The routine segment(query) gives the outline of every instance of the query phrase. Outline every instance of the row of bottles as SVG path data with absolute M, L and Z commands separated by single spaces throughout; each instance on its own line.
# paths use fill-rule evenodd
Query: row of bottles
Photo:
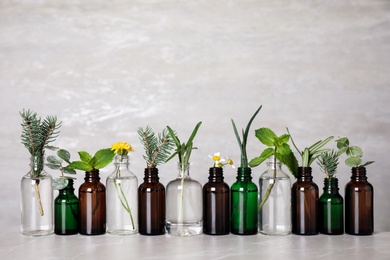
M 352 168 L 351 180 L 345 187 L 345 205 L 338 191 L 338 182 L 336 178 L 324 179 L 324 193 L 319 197 L 318 187 L 313 181 L 310 167 L 300 167 L 297 181 L 291 186 L 289 176 L 282 171 L 280 163 L 268 162 L 268 170 L 260 177 L 258 190 L 257 185 L 252 182 L 251 168 L 238 168 L 236 181 L 230 188 L 224 181 L 223 168 L 213 167 L 209 169 L 209 181 L 203 186 L 189 176 L 189 166 L 184 171 L 179 168 L 179 176 L 167 184 L 166 190 L 159 180 L 157 168 L 146 168 L 144 174 L 144 181 L 139 187 L 137 178 L 129 169 L 128 157 L 115 157 L 115 170 L 107 179 L 105 187 L 100 181 L 98 170 L 86 173 L 84 183 L 80 186 L 78 199 L 74 193 L 73 180 L 69 179 L 68 186 L 60 191 L 58 196 L 54 201 L 54 233 L 64 235 L 76 234 L 97 235 L 106 233 L 123 235 L 138 233 L 145 235 L 161 235 L 167 233 L 173 235 L 188 236 L 202 233 L 212 235 L 224 235 L 230 233 L 240 235 L 251 235 L 259 233 L 270 235 L 285 235 L 291 233 L 301 235 L 314 235 L 319 233 L 335 235 L 345 233 L 355 235 L 369 235 L 373 233 L 373 186 L 367 182 L 365 167 Z M 49 176 L 44 172 L 38 180 L 25 175 L 22 180 L 22 232 L 27 235 L 38 236 L 53 233 L 52 214 L 50 210 L 50 202 L 53 198 Z M 268 195 L 266 203 L 259 209 L 259 202 Z M 345 210 L 345 228 L 343 214 Z M 273 188 L 269 190 L 271 183 Z

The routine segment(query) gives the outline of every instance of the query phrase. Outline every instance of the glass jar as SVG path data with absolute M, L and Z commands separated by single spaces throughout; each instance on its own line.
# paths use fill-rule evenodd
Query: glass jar
M 239 167 L 237 174 L 236 181 L 231 187 L 231 233 L 239 235 L 252 235 L 258 233 L 258 215 L 257 211 L 258 199 L 258 189 L 255 183 L 252 182 L 251 172 L 251 168 L 247 167 Z
M 208 181 L 203 187 L 203 233 L 210 235 L 225 235 L 230 233 L 230 189 L 228 185 L 224 182 L 223 171 L 222 167 L 211 167 L 209 170 L 209 174 Z
M 55 226 L 54 230 L 56 235 L 69 235 L 78 234 L 78 211 L 79 201 L 74 193 L 74 189 L 73 184 L 74 182 L 72 178 L 68 178 L 68 185 L 63 189 L 59 190 L 59 195 L 55 198 L 54 203 L 55 210 L 54 212 Z
M 344 219 L 343 208 L 343 199 L 339 193 L 338 180 L 337 178 L 324 178 L 324 184 L 323 193 L 319 199 L 319 230 L 321 234 L 335 235 L 344 234 L 344 227 L 343 223 Z
M 166 212 L 165 199 L 165 189 L 164 185 L 159 182 L 158 169 L 156 168 L 145 168 L 144 173 L 144 182 L 139 186 L 138 191 L 138 219 L 139 233 L 143 235 L 161 235 L 165 234 L 165 216 Z
M 345 188 L 345 233 L 352 235 L 372 235 L 374 231 L 374 192 L 373 187 L 367 180 L 365 167 L 352 167 L 352 174 L 350 182 L 348 182 Z
M 179 175 L 176 179 L 169 182 L 166 188 L 167 193 L 166 196 L 166 227 L 168 235 L 181 236 L 190 236 L 202 234 L 202 187 L 200 183 L 189 176 L 189 163 L 184 167 L 178 164 Z
M 291 192 L 291 200 L 292 228 L 292 233 L 299 235 L 316 235 L 319 233 L 318 218 L 318 200 L 319 194 L 318 187 L 312 180 L 312 167 L 299 167 L 298 172 L 297 181 L 292 185 Z
M 268 169 L 259 177 L 259 208 L 261 207 L 258 218 L 259 218 L 259 232 L 268 235 L 286 235 L 291 233 L 291 184 L 289 176 L 281 169 L 281 163 L 274 158 L 270 158 L 269 162 L 267 162 Z M 263 198 L 268 197 L 262 206 L 260 206 Z
M 23 235 L 30 236 L 42 236 L 49 235 L 54 233 L 53 206 L 53 197 L 52 178 L 44 169 L 44 156 L 31 156 L 30 171 L 21 179 L 21 231 Z
M 79 187 L 79 233 L 83 235 L 100 235 L 105 234 L 106 230 L 106 190 L 104 185 L 100 182 L 99 171 L 95 169 L 89 172 L 86 172 L 84 180 L 86 181 Z
M 137 196 L 138 190 L 138 180 L 135 174 L 129 170 L 129 160 L 128 155 L 120 155 L 116 154 L 114 161 L 115 169 L 113 173 L 109 175 L 106 181 L 107 195 L 107 233 L 115 235 L 129 235 L 138 233 L 138 200 Z

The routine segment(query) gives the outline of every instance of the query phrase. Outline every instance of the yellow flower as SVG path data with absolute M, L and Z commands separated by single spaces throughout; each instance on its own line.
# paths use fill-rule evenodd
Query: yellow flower
M 111 150 L 113 150 L 115 154 L 123 155 L 127 155 L 129 151 L 130 152 L 134 151 L 131 145 L 125 142 L 119 142 L 112 145 Z

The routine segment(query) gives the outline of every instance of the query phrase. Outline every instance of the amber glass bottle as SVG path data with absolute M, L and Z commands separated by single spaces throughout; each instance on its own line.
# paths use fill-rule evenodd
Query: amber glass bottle
M 369 235 L 373 234 L 374 228 L 374 216 L 373 209 L 374 205 L 373 201 L 374 193 L 373 187 L 367 180 L 365 167 L 352 167 L 352 174 L 350 182 L 346 184 L 345 191 L 345 233 L 352 235 Z
M 312 180 L 312 171 L 311 167 L 299 167 L 298 172 L 297 181 L 293 185 L 291 191 L 292 227 L 292 233 L 299 235 L 315 235 L 319 233 L 318 220 L 318 204 L 319 192 L 318 187 Z
M 139 233 L 143 235 L 161 235 L 165 234 L 165 215 L 166 211 L 165 200 L 165 189 L 164 185 L 159 182 L 158 172 L 158 168 L 146 168 L 144 172 L 144 182 L 139 186 L 138 191 L 138 213 Z
M 223 171 L 222 167 L 211 167 L 209 170 L 209 180 L 203 187 L 203 233 L 210 235 L 225 235 L 230 233 L 230 211 L 229 202 L 230 190 L 228 185 L 224 182 Z
M 85 182 L 80 186 L 79 191 L 79 233 L 83 235 L 98 235 L 105 234 L 106 230 L 106 193 L 105 186 L 100 182 L 99 171 L 97 170 L 93 170 L 90 172 L 86 172 L 85 179 L 84 177 Z

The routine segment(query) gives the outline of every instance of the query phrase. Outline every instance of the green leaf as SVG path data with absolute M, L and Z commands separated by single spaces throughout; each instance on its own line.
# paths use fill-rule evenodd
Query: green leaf
M 360 166 L 364 167 L 373 163 L 375 162 L 373 161 L 369 161 L 361 165 Z
M 56 165 L 62 164 L 63 160 L 53 155 L 51 155 L 47 157 L 47 161 L 51 164 L 58 164 Z
M 343 147 L 339 149 L 337 153 L 338 157 L 339 156 L 344 153 L 345 153 L 348 148 L 349 147 Z
M 53 189 L 58 190 L 66 188 L 66 187 L 68 184 L 68 179 L 64 178 L 57 178 L 52 180 L 52 185 Z
M 76 161 L 72 162 L 66 167 L 70 169 L 80 170 L 84 171 L 89 172 L 94 169 L 93 168 L 93 167 L 87 163 L 82 161 Z
M 279 137 L 277 137 L 277 143 L 280 144 L 284 144 L 288 143 L 289 139 L 290 139 L 290 135 L 286 134 L 284 134 Z
M 76 171 L 73 169 L 67 167 L 63 167 L 59 169 L 66 174 L 76 174 Z
M 259 165 L 268 158 L 273 155 L 274 155 L 274 149 L 272 148 L 268 148 L 264 150 L 259 157 L 256 157 L 252 159 L 249 163 L 250 168 L 251 167 L 255 167 Z
M 294 154 L 291 151 L 291 153 L 284 155 L 277 153 L 276 152 L 276 157 L 281 163 L 285 165 L 294 177 L 297 177 L 298 175 L 298 162 Z
M 283 155 L 290 155 L 288 154 L 292 153 L 290 146 L 286 143 L 283 144 L 279 146 L 277 146 L 277 153 L 279 153 Z
M 309 158 L 310 152 L 308 148 L 305 148 L 302 155 L 302 167 L 309 167 Z
M 351 157 L 361 157 L 363 156 L 363 152 L 362 152 L 361 148 L 360 148 L 356 146 L 351 146 L 353 147 L 349 147 L 346 151 L 346 154 Z
M 59 149 L 57 152 L 58 157 L 62 159 L 68 163 L 70 163 L 70 160 L 71 156 L 69 152 L 67 150 L 63 149 Z
M 96 152 L 94 156 L 90 161 L 90 165 L 95 169 L 100 169 L 108 165 L 113 159 L 115 155 L 114 151 L 111 150 L 111 148 L 105 148 L 107 149 L 102 149 Z
M 329 136 L 328 138 L 322 141 L 319 141 L 314 144 L 310 147 L 309 146 L 309 150 L 311 154 L 315 152 L 322 147 L 332 139 L 333 139 L 333 136 Z
M 262 128 L 255 130 L 255 135 L 260 141 L 262 143 L 267 146 L 274 146 L 277 139 L 277 137 L 276 135 L 271 129 L 267 128 Z
M 349 141 L 347 137 L 342 137 L 344 138 L 338 138 L 340 139 L 336 140 L 338 149 L 345 148 L 347 148 L 349 145 Z
M 82 161 L 89 164 L 92 158 L 92 157 L 89 153 L 84 151 L 79 151 L 81 152 L 78 152 L 81 162 Z
M 199 122 L 198 122 L 189 138 L 187 142 L 187 144 L 192 143 L 194 138 L 195 138 L 196 135 L 198 130 L 202 123 L 201 121 Z
M 44 164 L 49 168 L 55 170 L 57 170 L 61 168 L 61 165 L 57 164 L 47 163 L 48 164 Z
M 168 131 L 170 135 L 174 141 L 178 149 L 181 146 L 179 138 L 178 138 L 173 130 L 173 129 L 168 126 L 167 127 Z
M 357 157 L 349 157 L 351 158 L 347 158 L 345 161 L 346 165 L 350 167 L 358 167 L 361 163 L 362 162 L 361 158 Z

